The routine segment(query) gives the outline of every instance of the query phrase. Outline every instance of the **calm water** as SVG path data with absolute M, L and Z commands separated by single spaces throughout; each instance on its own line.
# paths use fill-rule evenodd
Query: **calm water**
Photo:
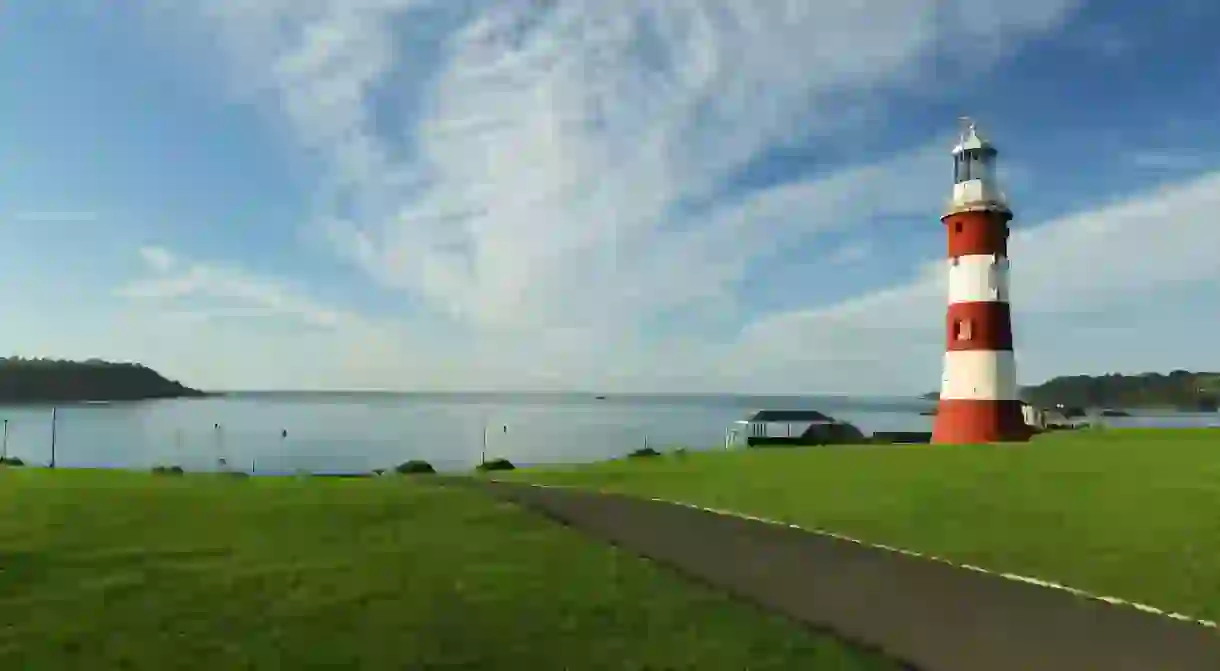
M 412 458 L 427 459 L 439 469 L 466 469 L 479 462 L 485 431 L 488 457 L 505 457 L 518 464 L 592 461 L 624 454 L 646 443 L 659 448 L 683 446 L 693 449 L 721 449 L 728 426 L 757 408 L 816 408 L 869 432 L 881 430 L 929 431 L 932 419 L 918 414 L 931 404 L 916 399 L 780 398 L 717 396 L 611 396 L 603 401 L 587 395 L 274 394 L 58 408 L 55 435 L 57 463 L 62 466 L 145 468 L 157 463 L 178 464 L 190 470 L 216 469 L 220 457 L 232 468 L 272 474 L 299 470 L 349 472 L 390 466 Z M 50 457 L 52 425 L 50 407 L 0 407 L 0 419 L 8 419 L 7 453 L 31 463 L 46 463 Z M 1214 415 L 1150 415 L 1110 421 L 1117 425 L 1203 425 L 1220 420 Z

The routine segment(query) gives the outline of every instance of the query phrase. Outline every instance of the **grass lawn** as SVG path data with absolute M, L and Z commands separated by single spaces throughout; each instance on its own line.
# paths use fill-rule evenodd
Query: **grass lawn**
M 835 531 L 995 569 L 1025 574 L 1220 621 L 1220 430 L 1150 429 L 1087 431 L 1047 435 L 1025 445 L 762 449 L 616 461 L 569 469 L 527 469 L 507 476 L 518 480 L 584 486 L 697 503 Z
M 275 478 L 238 480 L 214 476 L 156 477 L 139 473 L 0 468 L 0 669 L 198 669 L 202 670 L 342 668 L 596 669 L 893 669 L 892 664 L 681 579 L 667 570 L 470 491 L 404 478 L 352 480 Z

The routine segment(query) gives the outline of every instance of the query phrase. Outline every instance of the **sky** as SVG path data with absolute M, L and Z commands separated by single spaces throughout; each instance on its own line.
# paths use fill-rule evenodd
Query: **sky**
M 1015 213 L 1011 287 L 1020 382 L 1031 385 L 1057 375 L 1220 368 L 1220 46 L 1220 4 L 1207 0 L 1085 2 L 1081 0 L 769 0 L 132 0 L 127 2 L 0 0 L 0 355 L 139 361 L 191 386 L 212 389 L 584 390 L 635 392 L 915 394 L 939 387 L 946 299 L 944 209 L 952 186 L 951 150 L 963 115 L 971 115 L 999 150 L 999 172 Z

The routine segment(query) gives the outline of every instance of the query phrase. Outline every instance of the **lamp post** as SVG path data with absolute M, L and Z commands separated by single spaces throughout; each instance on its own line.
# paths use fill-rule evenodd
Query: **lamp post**
M 53 470 L 56 466 L 56 451 L 57 429 L 57 408 L 53 407 L 51 415 L 51 432 L 50 455 L 50 460 L 49 467 Z
M 487 417 L 485 416 L 483 424 L 482 448 L 480 465 L 486 465 L 486 457 L 488 442 L 488 426 Z M 502 432 L 507 434 L 507 425 L 502 425 Z
M 218 470 L 227 464 L 224 455 L 222 428 L 219 423 L 214 423 L 214 449 Z

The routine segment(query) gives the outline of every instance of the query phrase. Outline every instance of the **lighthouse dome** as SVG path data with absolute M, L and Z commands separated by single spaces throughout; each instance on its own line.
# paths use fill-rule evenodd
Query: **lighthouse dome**
M 992 143 L 980 134 L 974 122 L 969 122 L 958 143 L 952 150 L 953 155 L 958 155 L 971 150 L 979 150 L 979 153 L 995 153 L 996 149 Z

